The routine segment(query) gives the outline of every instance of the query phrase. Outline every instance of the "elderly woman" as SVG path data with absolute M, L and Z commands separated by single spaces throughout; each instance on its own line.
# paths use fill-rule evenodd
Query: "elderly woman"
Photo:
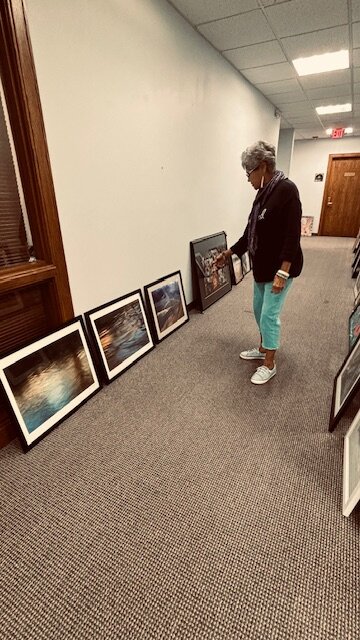
M 219 266 L 224 263 L 233 252 L 240 256 L 248 250 L 252 260 L 254 283 L 253 310 L 260 333 L 260 348 L 253 348 L 240 353 L 240 358 L 247 360 L 262 360 L 263 364 L 259 366 L 250 381 L 255 384 L 263 384 L 269 381 L 276 373 L 275 355 L 280 343 L 280 314 L 294 278 L 302 272 L 303 257 L 300 245 L 301 225 L 301 204 L 297 187 L 280 171 L 276 170 L 275 146 L 263 141 L 258 141 L 242 153 L 242 165 L 251 184 L 257 192 L 249 217 L 247 226 L 241 238 L 229 249 L 220 254 L 217 261 Z

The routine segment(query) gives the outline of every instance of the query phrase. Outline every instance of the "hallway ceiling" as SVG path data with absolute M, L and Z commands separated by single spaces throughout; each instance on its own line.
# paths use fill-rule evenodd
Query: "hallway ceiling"
M 332 127 L 354 127 L 353 135 L 360 135 L 360 0 L 168 0 L 194 28 L 281 112 L 281 128 L 295 128 L 295 138 L 302 139 L 317 137 L 327 138 L 326 129 Z M 292 63 L 293 59 L 349 48 L 350 69 L 328 72 L 299 77 Z M 315 106 L 352 103 L 352 112 L 321 116 L 315 111 Z

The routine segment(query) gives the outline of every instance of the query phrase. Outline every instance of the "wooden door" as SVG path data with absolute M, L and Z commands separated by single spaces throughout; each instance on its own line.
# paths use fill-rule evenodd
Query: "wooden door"
M 354 154 L 330 155 L 324 192 L 321 217 L 319 228 L 319 235 L 323 235 L 341 237 L 356 237 L 360 226 L 360 153 Z
M 0 116 L 0 357 L 57 328 L 74 316 L 50 166 L 38 90 L 25 12 L 24 0 L 0 0 L 0 68 L 2 109 Z M 0 447 L 10 441 L 16 433 L 4 396 L 0 389 Z M 16 192 L 16 182 L 21 185 L 22 199 Z M 15 176 L 11 153 L 18 171 Z

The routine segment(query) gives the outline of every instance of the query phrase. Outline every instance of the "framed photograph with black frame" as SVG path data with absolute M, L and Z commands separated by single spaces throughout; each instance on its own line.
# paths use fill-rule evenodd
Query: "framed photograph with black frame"
M 194 297 L 198 307 L 202 312 L 230 291 L 232 287 L 230 266 L 228 262 L 221 268 L 217 267 L 216 263 L 216 259 L 219 254 L 227 248 L 227 240 L 225 230 L 224 231 L 197 239 L 190 242 Z
M 348 517 L 360 499 L 360 410 L 359 410 L 344 438 L 343 474 L 343 515 Z
M 229 260 L 231 276 L 231 280 L 233 285 L 237 285 L 238 283 L 242 281 L 243 277 L 242 261 L 241 260 L 236 254 L 232 254 L 230 260 Z
M 151 320 L 153 333 L 155 341 L 159 342 L 165 338 L 175 330 L 179 328 L 189 320 L 182 280 L 180 270 L 163 277 L 152 283 L 144 286 L 145 298 Z
M 85 313 L 86 323 L 98 356 L 98 360 L 104 380 L 108 383 L 125 371 L 147 353 L 154 348 L 154 344 L 143 302 L 142 295 L 139 289 L 100 306 Z
M 360 269 L 360 244 L 356 251 L 354 259 L 352 265 L 352 278 L 356 278 L 358 276 Z
M 360 301 L 350 315 L 349 320 L 349 349 L 351 349 L 360 334 Z
M 241 257 L 242 264 L 243 270 L 243 274 L 244 276 L 251 271 L 252 267 L 251 260 L 249 252 L 245 252 Z
M 359 273 L 356 280 L 354 287 L 354 308 L 359 304 L 360 300 L 360 273 Z
M 100 386 L 86 338 L 84 324 L 82 318 L 78 317 L 58 330 L 0 359 L 0 380 L 11 410 L 18 426 L 23 447 L 26 451 L 35 444 L 99 390 Z
M 353 252 L 355 253 L 358 248 L 360 245 L 360 227 L 359 230 L 353 246 Z
M 332 402 L 329 425 L 329 432 L 333 431 L 345 410 L 348 405 L 359 389 L 360 385 L 360 336 L 359 336 L 344 361 L 335 377 L 333 391 Z

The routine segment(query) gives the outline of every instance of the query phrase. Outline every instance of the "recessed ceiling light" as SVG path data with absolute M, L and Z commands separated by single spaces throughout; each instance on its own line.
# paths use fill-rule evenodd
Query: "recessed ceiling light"
M 344 129 L 345 134 L 349 134 L 353 133 L 353 129 L 352 127 L 348 127 Z
M 350 102 L 345 104 L 329 105 L 316 107 L 316 112 L 320 115 L 331 114 L 335 113 L 348 112 L 352 110 L 352 106 Z
M 293 64 L 299 76 L 302 76 L 349 68 L 349 50 L 341 50 L 339 51 L 312 56 L 304 58 L 299 58 L 292 61 Z
M 326 133 L 327 135 L 331 135 L 332 133 L 332 128 L 328 128 L 327 130 L 326 128 Z

